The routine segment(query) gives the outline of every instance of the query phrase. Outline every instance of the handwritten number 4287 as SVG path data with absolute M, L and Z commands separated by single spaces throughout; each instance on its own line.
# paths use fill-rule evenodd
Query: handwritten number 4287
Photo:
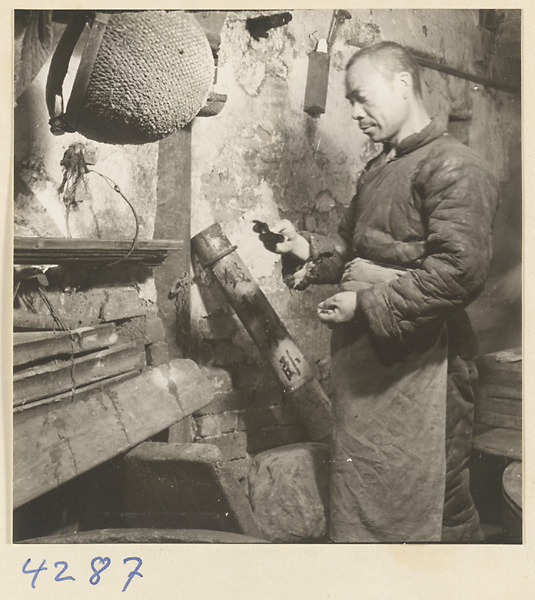
M 93 573 L 89 579 L 89 583 L 94 586 L 100 582 L 101 574 L 111 565 L 111 559 L 108 557 L 94 557 L 91 562 L 91 568 Z M 49 570 L 46 566 L 46 559 L 43 560 L 38 568 L 34 569 L 30 568 L 31 559 L 27 559 L 22 568 L 22 573 L 32 575 L 31 587 L 35 589 L 37 578 L 42 571 Z M 124 593 L 135 576 L 144 577 L 139 571 L 143 561 L 137 557 L 129 557 L 122 560 L 125 565 L 131 561 L 136 561 L 137 565 L 128 575 L 122 591 Z M 55 578 L 55 582 L 75 581 L 75 577 L 68 575 L 63 575 L 68 568 L 68 563 L 64 561 L 59 561 L 53 564 L 58 571 Z

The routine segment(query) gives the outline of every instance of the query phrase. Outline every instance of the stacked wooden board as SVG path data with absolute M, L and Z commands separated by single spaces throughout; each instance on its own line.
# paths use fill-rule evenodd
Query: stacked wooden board
M 208 404 L 214 395 L 212 386 L 195 362 L 185 359 L 176 359 L 167 364 L 147 369 L 134 376 L 124 376 L 100 381 L 78 390 L 73 399 L 34 406 L 30 409 L 14 414 L 13 441 L 13 503 L 16 508 L 108 460 L 128 450 Z
M 13 348 L 13 408 L 14 506 L 18 507 L 146 440 L 208 404 L 213 398 L 212 385 L 192 360 L 179 359 L 169 362 L 165 344 L 163 326 L 160 319 L 151 315 L 142 315 L 119 321 L 68 331 L 49 331 L 15 332 Z
M 35 405 L 63 400 L 83 391 L 85 387 L 121 375 L 137 373 L 146 366 L 145 350 L 143 345 L 135 342 L 119 343 L 115 323 L 110 323 L 99 326 L 78 329 L 68 332 L 32 332 L 14 333 L 13 358 L 14 369 L 13 382 L 13 407 L 16 412 Z
M 520 348 L 485 355 L 476 360 L 479 374 L 479 382 L 475 407 L 475 420 L 480 423 L 497 427 L 521 431 L 522 427 L 522 356 Z

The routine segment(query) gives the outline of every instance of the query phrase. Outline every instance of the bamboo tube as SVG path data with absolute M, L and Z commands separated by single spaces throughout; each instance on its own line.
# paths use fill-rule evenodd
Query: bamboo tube
M 278 377 L 284 391 L 290 395 L 302 423 L 312 440 L 322 440 L 331 434 L 332 414 L 329 399 L 316 378 L 312 367 L 295 344 L 286 328 L 263 293 L 236 251 L 237 247 L 232 245 L 223 232 L 219 224 L 214 224 L 192 238 L 192 246 L 204 268 L 210 268 L 221 286 L 234 310 L 265 359 Z

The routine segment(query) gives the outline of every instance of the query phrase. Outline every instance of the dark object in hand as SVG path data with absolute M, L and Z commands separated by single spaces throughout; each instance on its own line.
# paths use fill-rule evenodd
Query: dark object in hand
M 284 235 L 277 233 L 271 231 L 266 223 L 262 221 L 258 220 L 254 220 L 253 231 L 259 234 L 259 238 L 263 243 L 267 249 L 273 252 L 275 251 L 275 248 L 278 243 L 282 243 L 285 239 Z
M 261 38 L 267 38 L 269 29 L 280 27 L 288 23 L 292 20 L 292 15 L 288 12 L 283 13 L 280 13 L 252 18 L 247 19 L 246 24 L 246 28 L 252 37 L 257 41 Z

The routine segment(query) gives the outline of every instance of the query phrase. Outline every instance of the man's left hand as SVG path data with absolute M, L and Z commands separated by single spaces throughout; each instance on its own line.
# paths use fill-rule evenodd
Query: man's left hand
M 332 327 L 343 324 L 354 319 L 357 305 L 357 292 L 347 291 L 338 293 L 322 302 L 318 306 L 318 315 L 321 322 L 329 327 Z

